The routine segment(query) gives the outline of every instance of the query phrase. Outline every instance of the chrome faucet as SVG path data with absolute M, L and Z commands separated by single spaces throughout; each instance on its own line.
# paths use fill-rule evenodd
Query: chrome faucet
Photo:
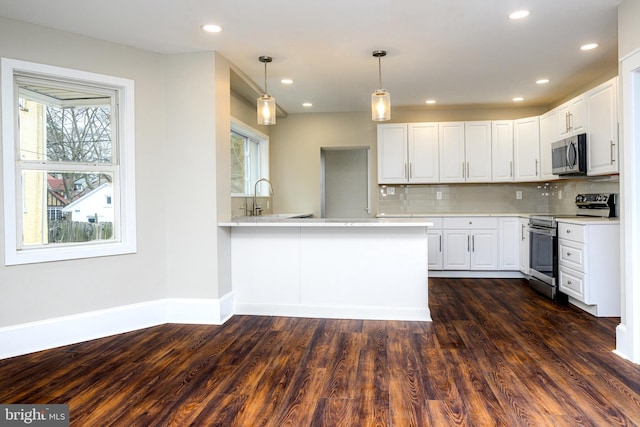
M 262 207 L 257 205 L 257 189 L 258 185 L 260 182 L 264 182 L 268 183 L 269 187 L 269 195 L 272 196 L 273 194 L 273 188 L 269 180 L 265 178 L 261 178 L 256 181 L 254 185 L 253 206 L 252 211 L 252 215 L 255 216 L 260 216 L 262 209 L 263 211 Z

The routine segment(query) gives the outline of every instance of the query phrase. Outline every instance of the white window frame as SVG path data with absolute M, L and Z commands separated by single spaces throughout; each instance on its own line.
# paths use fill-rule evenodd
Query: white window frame
M 14 265 L 108 256 L 135 253 L 137 249 L 136 234 L 135 177 L 135 127 L 134 84 L 133 80 L 71 69 L 6 58 L 0 58 L 0 80 L 2 113 L 3 185 L 5 265 Z M 22 214 L 22 209 L 17 206 L 19 186 L 22 181 L 16 164 L 19 154 L 17 141 L 19 136 L 17 110 L 18 96 L 15 85 L 15 74 L 30 74 L 47 78 L 64 80 L 82 84 L 113 89 L 117 92 L 118 102 L 118 149 L 113 151 L 118 157 L 114 174 L 114 190 L 119 196 L 119 232 L 114 240 L 96 241 L 80 245 L 49 245 L 21 249 L 18 215 Z
M 263 178 L 270 179 L 269 168 L 269 136 L 255 129 L 243 122 L 233 117 L 231 119 L 231 131 L 235 132 L 258 142 L 258 149 L 260 153 L 260 168 L 261 176 L 256 178 L 252 184 L 253 185 L 257 179 Z M 259 186 L 257 196 L 261 197 L 265 196 L 269 196 L 268 190 L 268 186 L 263 186 Z M 244 197 L 253 196 L 253 190 L 248 194 L 233 193 L 231 197 Z

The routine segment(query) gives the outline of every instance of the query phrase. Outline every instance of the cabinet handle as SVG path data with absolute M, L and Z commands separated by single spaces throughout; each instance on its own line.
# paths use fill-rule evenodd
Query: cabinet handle
M 614 147 L 615 145 L 613 141 L 611 141 L 610 146 L 610 153 L 611 163 L 612 165 L 615 161 L 614 156 Z
M 569 125 L 568 129 L 569 131 L 573 129 L 573 115 L 570 111 L 568 114 L 569 120 Z
M 565 113 L 565 128 L 566 132 L 569 132 L 570 128 L 569 119 L 569 112 Z
M 510 161 L 510 176 L 512 179 L 513 175 L 513 161 Z
M 571 230 L 569 229 L 567 229 L 566 232 L 568 234 L 570 234 Z
M 525 224 L 521 224 L 521 241 L 524 241 L 525 239 Z
M 410 180 L 413 176 L 413 165 L 411 161 L 409 164 L 409 178 Z
M 470 162 L 467 162 L 467 177 L 470 177 Z
M 567 256 L 571 256 L 571 252 L 567 252 Z
M 408 176 L 408 165 L 409 164 L 405 163 L 404 168 L 404 178 L 406 179 L 410 178 Z
M 439 238 L 439 252 L 442 252 L 442 235 L 440 235 Z
M 535 162 L 535 176 L 538 176 L 538 159 L 536 159 Z
M 571 282 L 573 281 L 569 280 L 568 279 L 567 284 L 571 285 L 573 283 Z
M 470 237 L 468 234 L 467 245 L 467 250 L 469 253 L 470 245 Z
M 472 252 L 475 252 L 475 236 L 471 236 L 472 242 Z
M 462 174 L 463 176 L 461 177 L 466 178 L 465 169 L 465 162 L 462 162 Z

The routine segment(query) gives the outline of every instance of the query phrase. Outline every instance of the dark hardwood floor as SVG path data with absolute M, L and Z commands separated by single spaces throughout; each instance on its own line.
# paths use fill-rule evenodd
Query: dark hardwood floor
M 0 403 L 69 403 L 72 426 L 403 426 L 640 426 L 640 367 L 614 355 L 616 319 L 597 319 L 579 310 L 550 301 L 530 291 L 524 280 L 430 279 L 430 306 L 434 322 L 367 321 L 236 316 L 222 326 L 166 325 L 0 361 Z

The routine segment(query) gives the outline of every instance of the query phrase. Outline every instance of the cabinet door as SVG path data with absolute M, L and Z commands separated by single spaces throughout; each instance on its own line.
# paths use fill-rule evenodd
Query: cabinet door
M 492 152 L 492 181 L 497 182 L 510 182 L 514 180 L 513 167 L 513 155 L 514 151 L 513 142 L 513 121 L 509 120 L 502 121 L 492 121 L 492 131 L 491 135 L 492 145 L 491 154 Z
M 586 109 L 585 96 L 581 95 L 563 104 L 557 108 L 558 115 L 558 119 L 557 123 L 558 127 L 558 133 L 561 139 L 576 134 L 584 132 L 586 116 Z
M 470 270 L 470 235 L 468 230 L 444 230 L 443 234 L 444 238 L 444 243 L 443 270 Z
M 591 90 L 586 94 L 587 110 L 588 136 L 587 141 L 588 153 L 587 157 L 588 175 L 597 175 L 619 173 L 618 159 L 617 114 L 617 77 L 607 82 Z
M 466 122 L 464 133 L 465 138 L 466 182 L 491 182 L 492 163 L 491 152 L 492 152 L 491 127 L 491 121 L 481 121 L 477 122 Z
M 443 266 L 443 235 L 442 230 L 437 230 L 429 229 L 427 234 L 428 236 L 428 266 L 429 270 L 442 270 Z
M 514 121 L 514 146 L 515 160 L 514 165 L 515 181 L 535 181 L 539 180 L 540 173 L 539 168 L 539 152 L 540 148 L 539 135 L 539 117 L 530 117 L 532 118 L 519 119 Z
M 546 113 L 540 117 L 540 160 L 541 180 L 553 180 L 559 178 L 552 173 L 552 167 L 551 144 L 561 139 L 558 130 L 558 111 L 555 109 Z
M 498 245 L 497 230 L 472 230 L 470 233 L 471 237 L 470 266 L 471 270 L 496 270 L 498 267 Z
M 529 238 L 528 219 L 520 218 L 519 221 L 520 225 L 519 236 L 519 241 L 520 251 L 519 255 L 520 261 L 520 271 L 528 276 L 529 272 L 529 250 L 530 252 L 529 243 Z
M 378 166 L 378 184 L 396 184 L 408 182 L 407 171 L 408 167 L 407 156 L 407 124 L 385 124 L 377 126 L 377 144 Z
M 520 244 L 520 223 L 519 218 L 499 218 L 499 238 L 498 261 L 498 269 L 501 270 L 515 271 L 519 270 L 519 266 L 520 260 L 519 256 Z
M 464 182 L 466 175 L 466 168 L 464 148 L 465 137 L 464 134 L 464 122 L 444 122 L 439 124 L 439 147 L 440 169 L 440 182 Z
M 409 183 L 435 183 L 439 182 L 438 133 L 438 123 L 417 123 L 408 125 L 408 144 L 409 166 Z

